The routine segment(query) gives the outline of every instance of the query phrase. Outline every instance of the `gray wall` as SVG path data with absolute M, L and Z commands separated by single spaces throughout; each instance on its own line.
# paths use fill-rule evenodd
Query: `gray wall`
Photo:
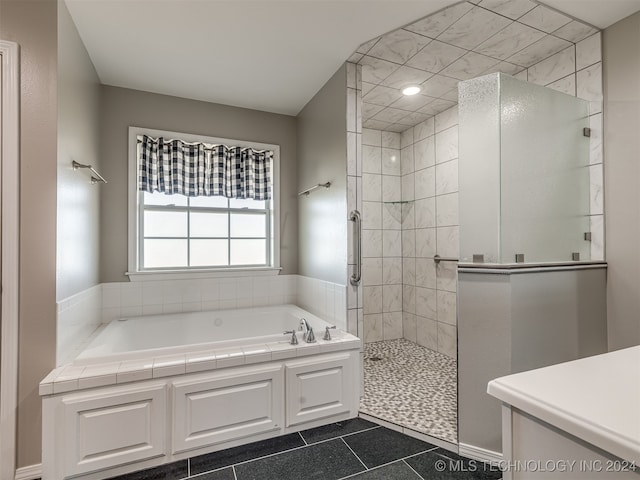
M 56 125 L 57 119 L 57 6 L 56 0 L 30 1 L 0 1 L 0 37 L 4 40 L 17 42 L 20 46 L 21 77 L 20 132 L 20 293 L 18 399 L 17 466 L 22 467 L 41 462 L 41 404 L 37 385 L 55 365 L 56 345 L 56 209 L 57 143 Z
M 640 57 L 636 54 L 640 47 L 640 13 L 636 13 L 606 29 L 603 36 L 603 72 L 605 107 L 605 133 L 604 137 L 605 153 L 604 170 L 605 186 L 606 256 L 609 266 L 608 289 L 608 312 L 609 348 L 613 350 L 640 344 L 640 142 Z
M 102 86 L 100 110 L 101 114 L 101 166 L 103 174 L 109 183 L 101 187 L 101 227 L 100 282 L 128 281 L 124 274 L 127 270 L 127 203 L 128 127 L 133 126 L 280 145 L 280 190 L 281 208 L 280 221 L 282 274 L 297 274 L 296 124 L 296 118 L 289 116 L 269 113 L 109 86 Z
M 91 185 L 89 172 L 85 170 L 72 171 L 71 161 L 93 165 L 100 172 L 99 149 L 99 79 L 65 4 L 62 0 L 58 5 L 58 187 L 57 220 L 57 299 L 62 299 L 96 285 L 99 280 L 99 252 L 100 248 L 99 229 L 99 201 L 101 185 Z
M 458 327 L 459 439 L 460 443 L 498 452 L 502 452 L 500 401 L 486 393 L 487 383 L 494 378 L 601 353 L 607 351 L 606 312 L 606 268 L 595 269 L 512 274 L 460 273 L 458 289 Z
M 317 189 L 308 196 L 298 198 L 298 272 L 302 275 L 340 284 L 346 284 L 347 278 L 347 195 L 346 191 L 347 153 L 346 139 L 347 135 L 346 115 L 347 107 L 346 66 L 343 65 L 304 108 L 297 116 L 298 174 L 297 184 L 299 192 L 319 183 L 331 182 L 331 189 Z

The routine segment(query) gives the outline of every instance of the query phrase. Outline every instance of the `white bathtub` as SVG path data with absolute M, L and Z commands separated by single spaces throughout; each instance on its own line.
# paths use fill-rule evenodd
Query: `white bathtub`
M 302 318 L 306 319 L 320 338 L 324 335 L 325 327 L 332 325 L 295 305 L 274 306 L 242 309 L 155 315 L 125 318 L 113 321 L 103 326 L 94 334 L 73 363 L 77 365 L 84 365 L 140 358 L 144 358 L 245 345 L 264 344 L 289 339 L 282 332 L 298 329 Z

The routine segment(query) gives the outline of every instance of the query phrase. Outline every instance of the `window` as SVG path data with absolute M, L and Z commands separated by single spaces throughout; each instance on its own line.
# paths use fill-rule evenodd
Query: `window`
M 278 211 L 279 147 L 274 145 L 256 144 L 232 140 L 197 136 L 130 127 L 129 186 L 130 190 L 129 221 L 129 275 L 159 273 L 237 271 L 241 269 L 272 269 L 278 267 L 278 233 L 275 228 Z M 138 177 L 142 134 L 153 138 L 178 139 L 187 142 L 200 142 L 210 145 L 224 145 L 274 151 L 271 162 L 272 190 L 269 200 L 227 198 L 223 196 L 191 196 L 143 191 L 139 188 Z

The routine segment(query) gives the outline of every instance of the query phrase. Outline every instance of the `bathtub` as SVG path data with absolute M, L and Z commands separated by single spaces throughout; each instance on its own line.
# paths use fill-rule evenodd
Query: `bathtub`
M 39 384 L 43 405 L 43 478 L 95 480 L 115 476 L 355 417 L 358 413 L 362 364 L 360 339 L 343 331 L 331 329 L 331 339 L 324 340 L 326 321 L 294 305 L 284 305 L 245 309 L 144 316 L 115 320 L 97 330 L 73 361 L 54 370 Z M 298 328 L 303 317 L 314 330 L 317 341 L 307 344 Z M 297 330 L 298 345 L 290 345 L 291 336 L 282 332 Z
M 326 327 L 332 325 L 316 316 L 294 305 L 282 305 L 242 309 L 155 315 L 124 318 L 110 322 L 97 330 L 74 360 L 74 365 L 84 365 L 131 359 L 147 358 L 175 354 L 261 344 L 276 343 L 291 338 L 283 336 L 285 331 L 298 330 L 302 318 L 306 319 L 318 337 L 323 337 Z

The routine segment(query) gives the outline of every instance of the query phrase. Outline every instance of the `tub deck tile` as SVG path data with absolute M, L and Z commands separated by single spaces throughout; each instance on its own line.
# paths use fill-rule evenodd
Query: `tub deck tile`
M 212 351 L 205 351 L 199 352 L 188 353 L 186 356 L 186 373 L 193 373 L 216 369 L 217 367 L 216 354 Z
M 176 375 L 186 374 L 186 368 L 185 363 L 186 357 L 185 353 L 180 355 L 176 355 L 161 357 L 155 357 L 153 365 L 153 378 L 158 378 Z
M 79 378 L 78 385 L 79 389 L 88 388 L 94 388 L 104 386 L 113 385 L 117 383 L 117 374 L 120 363 L 110 363 L 108 364 L 92 365 L 86 366 Z
M 217 350 L 215 351 L 216 359 L 216 363 L 218 368 L 223 368 L 244 365 L 245 361 L 244 353 L 240 347 L 236 347 L 234 348 Z
M 153 360 L 132 360 L 121 362 L 117 374 L 117 384 L 153 379 Z
M 272 360 L 282 360 L 290 358 L 295 358 L 297 354 L 295 346 L 290 345 L 288 342 L 280 342 L 272 344 L 268 344 L 268 348 L 271 350 Z

